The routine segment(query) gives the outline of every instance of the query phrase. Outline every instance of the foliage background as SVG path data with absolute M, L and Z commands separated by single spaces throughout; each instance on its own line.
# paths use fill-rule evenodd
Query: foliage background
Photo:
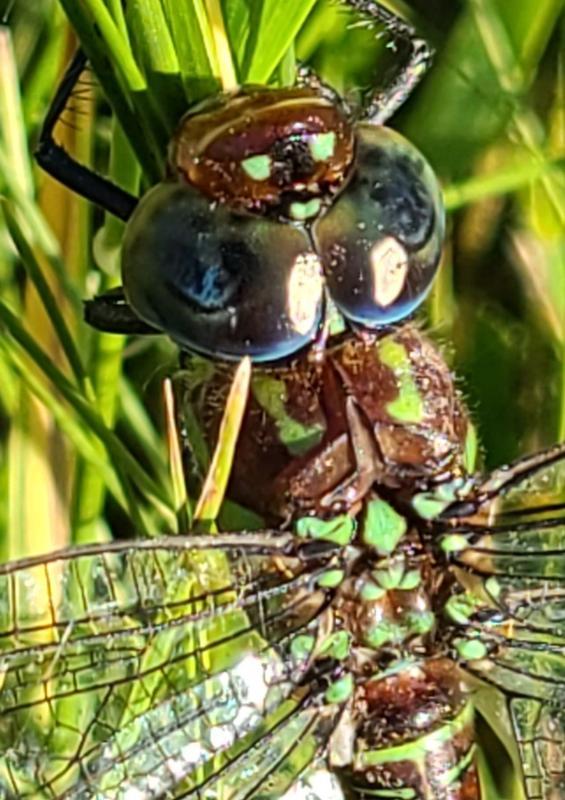
M 77 156 L 134 192 L 157 177 L 167 135 L 188 103 L 231 81 L 291 81 L 297 56 L 313 64 L 339 92 L 357 93 L 396 62 L 387 40 L 358 25 L 333 0 L 195 0 L 180 4 L 164 0 L 129 0 L 125 16 L 118 0 L 5 1 L 0 10 L 7 24 L 0 32 L 0 186 L 4 215 L 0 215 L 0 455 L 0 558 L 52 549 L 68 541 L 86 541 L 135 532 L 163 532 L 175 528 L 174 500 L 163 437 L 162 377 L 175 369 L 176 351 L 165 339 L 124 342 L 122 338 L 95 334 L 82 323 L 81 298 L 119 283 L 119 243 L 123 228 L 37 171 L 30 155 L 55 86 L 77 43 L 62 7 L 68 11 L 96 62 L 97 46 L 87 20 L 95 19 L 107 39 L 105 75 L 86 74 L 57 131 L 58 138 Z M 442 179 L 449 211 L 449 233 L 443 270 L 425 312 L 426 324 L 444 346 L 477 422 L 488 467 L 565 438 L 565 181 L 564 35 L 563 0 L 415 0 L 411 3 L 389 2 L 430 39 L 437 51 L 434 68 L 392 123 L 423 150 Z M 115 105 L 124 91 L 133 110 L 129 144 L 99 90 L 100 81 Z M 114 22 L 120 37 L 112 37 L 96 16 L 102 9 Z

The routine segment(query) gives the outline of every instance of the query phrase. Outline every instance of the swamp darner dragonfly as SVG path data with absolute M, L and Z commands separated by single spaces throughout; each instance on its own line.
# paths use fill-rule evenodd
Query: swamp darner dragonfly
M 296 90 L 255 89 L 214 99 L 183 120 L 170 148 L 169 178 L 139 201 L 75 164 L 52 140 L 52 128 L 85 62 L 80 54 L 70 68 L 44 129 L 39 159 L 64 182 L 128 221 L 123 260 L 124 290 L 92 301 L 88 318 L 101 328 L 124 331 L 165 331 L 188 350 L 180 382 L 181 406 L 190 403 L 213 443 L 231 373 L 230 361 L 251 354 L 256 366 L 229 492 L 234 499 L 266 516 L 269 530 L 92 545 L 0 567 L 0 796 L 30 798 L 197 798 L 471 800 L 485 796 L 477 766 L 475 701 L 477 681 L 502 691 L 506 704 L 486 721 L 515 738 L 527 800 L 560 800 L 565 797 L 564 738 L 565 632 L 563 628 L 564 446 L 557 447 L 482 477 L 475 474 L 475 437 L 449 370 L 432 344 L 406 318 L 423 299 L 438 264 L 444 219 L 434 173 L 409 143 L 379 125 L 403 99 L 429 61 L 429 50 L 405 25 L 369 0 L 351 0 L 350 5 L 382 21 L 406 48 L 409 66 L 387 91 L 368 99 L 364 123 L 311 73 Z M 348 332 L 327 338 L 325 295 L 347 321 Z

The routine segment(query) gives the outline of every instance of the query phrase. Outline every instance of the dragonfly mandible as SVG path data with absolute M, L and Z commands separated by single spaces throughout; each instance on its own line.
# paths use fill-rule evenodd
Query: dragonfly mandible
M 475 472 L 476 438 L 451 373 L 437 350 L 408 318 L 423 299 L 438 265 L 443 237 L 443 212 L 437 182 L 429 165 L 411 144 L 383 125 L 425 71 L 431 51 L 408 26 L 372 0 L 349 0 L 349 5 L 388 28 L 408 59 L 403 73 L 354 111 L 309 70 L 292 90 L 254 88 L 209 100 L 182 119 L 170 145 L 167 177 L 139 200 L 76 164 L 53 140 L 53 127 L 86 60 L 80 53 L 70 67 L 44 127 L 38 159 L 58 179 L 128 222 L 123 251 L 123 289 L 88 302 L 87 319 L 105 330 L 138 333 L 165 332 L 187 350 L 180 379 L 181 406 L 190 403 L 213 443 L 234 361 L 248 354 L 256 363 L 229 495 L 268 520 L 266 529 L 87 546 L 0 566 L 0 795 L 11 798 L 195 798 L 473 800 L 485 797 L 477 758 L 476 683 L 501 690 L 505 720 L 516 744 L 527 800 L 565 799 L 563 692 L 565 681 L 565 632 L 563 628 L 565 446 L 558 446 L 482 477 Z M 345 329 L 335 336 L 329 326 L 330 308 L 338 311 Z

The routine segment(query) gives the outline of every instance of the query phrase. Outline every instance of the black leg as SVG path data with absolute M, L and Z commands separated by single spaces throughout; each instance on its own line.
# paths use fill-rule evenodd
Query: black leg
M 57 180 L 72 190 L 119 218 L 127 221 L 138 202 L 137 198 L 73 159 L 54 139 L 53 132 L 56 124 L 64 110 L 67 102 L 86 65 L 87 58 L 80 48 L 75 55 L 64 76 L 49 109 L 41 131 L 38 146 L 35 155 L 40 166 Z
M 406 54 L 404 66 L 394 74 L 388 84 L 371 92 L 363 105 L 362 118 L 375 124 L 383 124 L 404 102 L 430 66 L 433 54 L 432 49 L 424 39 L 418 37 L 414 29 L 407 23 L 374 0 L 340 0 L 346 5 L 359 12 L 371 22 L 378 22 L 391 36 L 396 45 L 400 45 Z
M 98 330 L 109 333 L 132 334 L 157 334 L 161 332 L 142 321 L 135 313 L 125 298 L 122 287 L 119 287 L 85 302 L 84 307 L 84 318 L 87 323 Z

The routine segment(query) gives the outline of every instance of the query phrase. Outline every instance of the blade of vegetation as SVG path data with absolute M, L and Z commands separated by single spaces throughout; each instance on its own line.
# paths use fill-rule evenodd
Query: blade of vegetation
M 251 362 L 247 357 L 242 360 L 235 373 L 227 400 L 218 435 L 218 440 L 211 464 L 199 497 L 194 513 L 194 520 L 207 522 L 216 520 L 224 498 L 232 466 L 235 450 L 247 402 L 251 376 Z

